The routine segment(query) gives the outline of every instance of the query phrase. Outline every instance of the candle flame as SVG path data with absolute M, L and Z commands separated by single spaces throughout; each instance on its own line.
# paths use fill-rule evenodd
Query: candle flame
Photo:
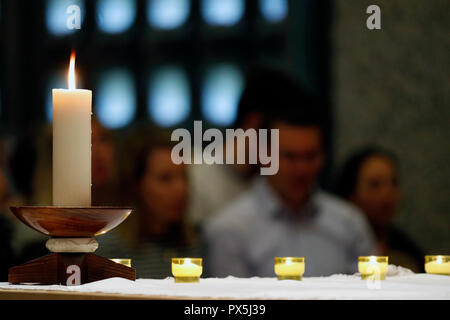
M 438 256 L 436 262 L 436 264 L 442 264 L 442 257 L 440 256 Z
M 75 81 L 75 51 L 72 51 L 71 53 L 70 60 L 68 76 L 68 85 L 70 90 L 74 90 L 76 88 Z
M 377 263 L 376 258 L 375 256 L 370 256 L 369 260 L 369 264 L 370 263 L 372 264 Z

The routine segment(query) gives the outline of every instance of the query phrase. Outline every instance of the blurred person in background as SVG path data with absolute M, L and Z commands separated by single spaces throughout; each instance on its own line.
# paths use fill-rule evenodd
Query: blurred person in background
M 37 135 L 31 130 L 24 133 L 19 136 L 15 144 L 10 158 L 9 159 L 9 167 L 13 181 L 16 193 L 19 195 L 25 205 L 29 205 L 33 203 L 36 186 L 34 184 L 34 179 L 37 169 L 39 151 L 38 150 L 38 142 Z
M 225 160 L 227 150 L 234 147 L 235 164 L 210 164 L 197 164 L 189 166 L 189 173 L 191 182 L 192 200 L 189 213 L 195 223 L 203 224 L 209 221 L 218 212 L 229 204 L 233 200 L 249 189 L 252 179 L 259 170 L 258 165 L 249 163 L 237 164 L 236 143 L 224 146 L 223 156 Z M 236 119 L 232 127 L 235 131 L 238 127 L 244 130 L 253 129 L 257 130 L 267 128 L 268 115 L 277 102 L 283 99 L 288 99 L 294 85 L 289 75 L 282 70 L 262 65 L 253 65 L 247 69 L 245 77 L 245 86 L 239 101 Z M 246 146 L 246 154 L 249 155 L 249 146 L 247 142 Z
M 7 182 L 2 168 L 0 168 L 0 195 L 1 199 L 0 224 L 0 281 L 7 281 L 8 275 L 8 269 L 15 265 L 16 260 L 16 256 L 13 249 L 13 224 L 10 219 L 7 215 L 8 205 L 5 203 L 7 195 Z
M 274 110 L 271 116 L 270 128 L 279 129 L 279 170 L 277 174 L 256 179 L 251 189 L 231 203 L 223 210 L 204 228 L 208 249 L 209 277 L 225 277 L 231 275 L 239 277 L 274 277 L 273 261 L 274 257 L 292 256 L 305 257 L 305 276 L 326 276 L 338 273 L 353 273 L 357 271 L 357 256 L 374 254 L 375 250 L 374 237 L 364 215 L 354 206 L 320 189 L 316 184 L 325 160 L 322 132 L 321 117 L 316 101 L 299 86 L 291 86 L 288 95 L 272 105 Z
M 0 281 L 7 281 L 8 277 L 8 269 L 16 264 L 16 255 L 13 249 L 13 239 L 14 229 L 9 210 L 9 206 L 14 203 L 14 197 L 7 177 L 5 165 L 7 157 L 2 139 L 0 141 Z
M 337 194 L 353 203 L 360 208 L 367 217 L 376 236 L 379 255 L 389 256 L 389 263 L 402 266 L 410 269 L 415 272 L 424 272 L 424 254 L 411 238 L 393 224 L 393 220 L 398 210 L 401 193 L 398 179 L 398 168 L 396 158 L 388 151 L 375 147 L 367 147 L 356 152 L 346 160 L 337 178 L 335 190 Z
M 100 244 L 98 252 L 102 256 L 112 258 L 131 258 L 133 266 L 137 269 L 137 278 L 163 278 L 171 276 L 171 257 L 203 257 L 202 243 L 198 235 L 198 231 L 190 221 L 187 215 L 187 208 L 189 196 L 187 168 L 184 164 L 176 165 L 171 161 L 171 150 L 175 144 L 170 141 L 170 135 L 163 133 L 148 133 L 143 137 L 141 131 L 139 135 L 141 140 L 151 137 L 151 141 L 144 144 L 137 153 L 134 164 L 133 182 L 129 186 L 135 210 L 124 223 L 111 232 L 99 237 L 98 240 Z
M 9 160 L 12 178 L 16 191 L 21 199 L 14 204 L 16 206 L 24 205 L 33 206 L 39 206 L 52 205 L 52 129 L 50 125 L 46 125 L 40 129 L 33 128 L 21 135 L 16 142 L 11 156 Z M 13 217 L 14 232 L 13 241 L 13 248 L 17 256 L 18 263 L 20 264 L 50 253 L 45 246 L 45 242 L 48 237 L 28 227 L 18 219 Z
M 95 118 L 93 118 L 92 123 L 92 205 L 100 206 L 104 205 L 105 206 L 120 205 L 123 200 L 120 196 L 119 188 L 117 178 L 117 168 L 116 149 L 112 132 L 100 124 L 100 122 Z

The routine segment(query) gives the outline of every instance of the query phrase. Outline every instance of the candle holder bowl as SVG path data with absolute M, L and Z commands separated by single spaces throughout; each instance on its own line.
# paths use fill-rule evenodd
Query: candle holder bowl
M 27 226 L 41 233 L 51 237 L 51 242 L 63 245 L 55 249 L 47 244 L 47 248 L 52 251 L 47 255 L 9 269 L 8 276 L 8 281 L 13 284 L 25 283 L 77 285 L 114 277 L 120 277 L 134 281 L 137 277 L 135 269 L 96 255 L 92 253 L 97 249 L 98 243 L 92 238 L 106 233 L 119 225 L 131 214 L 133 209 L 128 207 L 111 207 L 97 206 L 91 207 L 24 206 L 10 208 L 14 215 Z M 87 247 L 78 244 L 87 242 L 95 244 Z M 66 248 L 68 243 L 71 248 Z
M 120 207 L 63 207 L 39 206 L 35 207 L 29 206 L 13 207 L 10 208 L 14 215 L 26 225 L 39 232 L 52 237 L 92 237 L 104 234 L 116 227 L 126 219 L 132 211 L 132 208 Z

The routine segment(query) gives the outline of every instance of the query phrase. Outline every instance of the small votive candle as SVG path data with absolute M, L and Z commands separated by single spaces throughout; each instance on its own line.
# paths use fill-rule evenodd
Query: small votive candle
M 388 256 L 361 256 L 358 260 L 358 269 L 361 274 L 361 278 L 364 280 L 385 280 L 386 275 L 388 268 Z
M 294 280 L 301 281 L 303 275 L 305 271 L 304 257 L 274 257 L 275 262 L 274 267 L 275 274 L 277 275 L 278 280 Z
M 174 279 L 176 283 L 195 283 L 200 281 L 200 277 L 202 273 L 203 269 L 202 264 L 202 258 L 172 258 L 172 272 Z
M 128 267 L 131 267 L 131 259 L 121 259 L 115 258 L 113 259 L 108 259 L 110 260 L 117 263 L 124 265 Z
M 430 274 L 449 275 L 450 275 L 450 256 L 446 255 L 428 255 L 426 256 L 425 257 L 425 269 L 426 273 Z

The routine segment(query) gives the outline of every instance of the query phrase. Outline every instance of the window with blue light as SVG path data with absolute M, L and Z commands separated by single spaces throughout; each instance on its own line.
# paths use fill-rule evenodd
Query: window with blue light
M 136 96 L 135 87 L 132 75 L 127 69 L 117 68 L 103 72 L 99 78 L 95 98 L 95 112 L 101 124 L 106 127 L 112 129 L 118 129 L 126 126 L 132 122 L 136 113 Z
M 204 20 L 209 24 L 215 26 L 231 26 L 239 22 L 243 16 L 245 9 L 245 0 L 202 0 L 201 7 L 201 12 Z
M 168 30 L 177 28 L 183 25 L 187 20 L 189 16 L 191 7 L 191 0 L 148 0 L 147 11 L 147 15 L 148 23 L 153 27 L 159 29 Z
M 244 86 L 244 79 L 241 71 L 235 65 L 229 64 L 222 64 L 210 68 L 205 74 L 201 96 L 201 107 L 203 115 L 207 121 L 220 126 L 227 126 L 232 124 L 236 118 L 239 100 Z
M 47 30 L 53 35 L 58 36 L 62 36 L 72 34 L 78 30 L 76 29 L 69 29 L 67 23 L 73 12 L 74 11 L 70 11 L 70 6 L 74 5 L 80 8 L 81 27 L 82 26 L 85 13 L 84 6 L 84 1 L 80 0 L 47 0 L 46 7 L 46 22 Z M 69 12 L 67 11 L 69 8 Z
M 96 10 L 97 8 L 96 17 L 97 23 L 100 30 L 106 33 L 116 34 L 124 32 L 132 26 L 135 20 L 136 16 L 136 0 L 98 0 Z
M 160 126 L 165 127 L 171 127 L 187 119 L 191 109 L 191 95 L 189 82 L 187 74 L 180 67 L 168 66 L 155 71 L 151 77 L 149 90 L 148 103 L 148 112 L 153 121 Z
M 67 79 L 63 72 L 59 72 L 61 73 L 55 73 L 51 75 L 47 82 L 46 90 L 45 105 L 45 115 L 48 122 L 51 123 L 53 118 L 53 106 L 52 89 L 67 88 Z
M 54 61 L 64 62 L 63 72 L 42 79 L 38 86 L 48 91 L 39 93 L 38 99 L 45 99 L 45 109 L 41 111 L 39 121 L 43 118 L 44 111 L 46 120 L 52 121 L 52 88 L 67 88 L 67 59 L 69 46 L 77 51 L 77 68 L 83 68 L 87 83 L 92 84 L 93 96 L 93 112 L 106 128 L 128 130 L 128 126 L 136 121 L 148 121 L 153 125 L 167 128 L 188 126 L 191 119 L 204 119 L 210 126 L 227 127 L 235 121 L 239 100 L 244 82 L 242 66 L 267 57 L 284 61 L 288 29 L 282 27 L 291 13 L 290 0 L 92 0 L 45 0 L 29 7 L 38 10 L 45 10 L 45 21 L 33 20 L 38 34 L 44 33 L 42 46 L 50 55 L 43 63 L 42 70 L 55 71 Z M 71 30 L 66 26 L 71 13 L 66 10 L 73 5 L 80 7 L 81 17 L 81 30 Z M 190 77 L 202 68 L 199 79 Z M 155 60 L 164 62 L 154 65 Z M 105 64 L 105 59 L 113 64 Z
M 284 20 L 288 13 L 288 0 L 259 0 L 259 4 L 262 15 L 268 22 L 272 23 L 276 23 Z

